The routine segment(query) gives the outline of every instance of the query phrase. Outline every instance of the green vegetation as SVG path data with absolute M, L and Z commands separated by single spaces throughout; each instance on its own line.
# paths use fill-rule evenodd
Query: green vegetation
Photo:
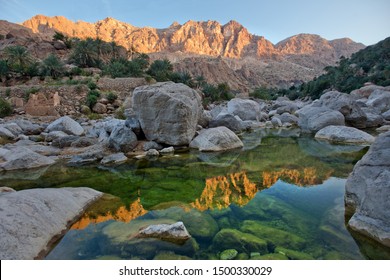
M 313 98 L 318 98 L 322 95 L 324 91 L 330 89 L 348 93 L 363 86 L 367 81 L 382 86 L 386 86 L 390 85 L 390 37 L 372 46 L 370 46 L 354 54 L 349 58 L 341 57 L 337 66 L 329 66 L 324 69 L 326 73 L 313 79 L 312 81 L 305 83 L 298 87 L 293 87 L 288 90 L 283 91 L 280 93 L 288 96 L 293 99 L 301 97 L 309 96 Z
M 233 98 L 234 96 L 228 84 L 226 83 L 221 83 L 216 86 L 214 85 L 205 83 L 202 88 L 202 90 L 205 96 L 204 101 L 205 105 L 206 105 L 211 102 L 219 101 L 224 100 L 229 100 Z
M 9 73 L 9 68 L 7 63 L 8 62 L 4 60 L 0 60 L 0 79 L 2 82 L 4 78 L 5 79 Z
M 0 97 L 0 117 L 2 118 L 11 115 L 13 110 L 12 109 L 11 105 L 4 99 Z
M 11 71 L 14 71 L 22 74 L 26 74 L 28 70 L 28 69 L 33 63 L 34 62 L 32 57 L 25 47 L 17 45 L 18 46 L 10 46 L 5 48 L 4 50 L 4 54 L 6 58 L 7 64 Z
M 266 100 L 276 100 L 279 95 L 279 93 L 278 89 L 274 88 L 258 87 L 260 88 L 253 89 L 255 90 L 248 94 L 251 97 Z
M 155 60 L 150 66 L 147 72 L 146 73 L 153 77 L 156 81 L 160 82 L 167 81 L 171 80 L 171 79 L 173 72 L 173 67 L 171 63 L 168 59 L 163 59 L 165 60 Z
M 111 92 L 107 93 L 106 96 L 107 100 L 111 103 L 113 103 L 118 97 L 117 95 Z
M 56 55 L 52 54 L 50 54 L 47 58 L 43 60 L 42 65 L 41 74 L 44 76 L 49 76 L 53 78 L 54 79 L 56 79 L 64 75 L 65 71 L 64 65 L 61 61 Z
M 87 96 L 86 103 L 87 106 L 92 109 L 95 104 L 96 104 L 98 99 L 100 96 L 100 92 L 98 90 L 94 89 L 95 90 L 90 90 Z

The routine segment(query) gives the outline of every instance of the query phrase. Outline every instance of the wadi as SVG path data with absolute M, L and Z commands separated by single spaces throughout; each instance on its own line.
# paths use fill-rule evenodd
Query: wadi
M 175 23 L 166 28 L 138 27 L 110 18 L 93 23 L 73 21 L 61 16 L 50 17 L 38 15 L 20 24 L 0 20 L 0 259 L 154 259 L 267 260 L 390 259 L 390 37 L 368 47 L 347 38 L 328 40 L 313 34 L 297 34 L 274 45 L 264 37 L 252 34 L 235 20 L 224 24 L 214 21 L 189 21 L 183 24 Z

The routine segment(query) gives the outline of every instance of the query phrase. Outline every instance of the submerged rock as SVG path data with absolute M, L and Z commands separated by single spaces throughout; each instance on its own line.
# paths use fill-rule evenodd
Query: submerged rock
M 351 229 L 376 240 L 385 246 L 390 247 L 390 176 L 390 132 L 380 134 L 367 153 L 355 166 L 346 183 L 346 191 L 345 198 L 346 210 L 348 214 L 353 214 L 348 224 Z
M 233 229 L 223 229 L 218 232 L 215 236 L 213 240 L 213 246 L 221 250 L 228 249 L 235 249 L 239 252 L 244 252 L 248 253 L 253 252 L 258 252 L 262 254 L 268 253 L 267 245 L 266 241 L 255 236 L 251 234 L 246 233 Z
M 122 163 L 128 160 L 128 158 L 122 153 L 116 153 L 107 156 L 102 159 L 100 163 L 103 165 L 117 164 Z
M 65 232 L 72 222 L 81 215 L 88 205 L 101 196 L 100 192 L 87 188 L 62 188 L 58 189 L 34 189 L 26 190 L 0 195 L 0 212 L 2 217 L 0 227 L 0 260 L 11 259 L 17 260 L 41 258 L 49 250 L 51 245 Z
M 140 230 L 137 236 L 139 238 L 156 238 L 167 241 L 175 243 L 180 243 L 184 242 L 190 238 L 191 236 L 182 222 L 178 222 L 173 224 L 163 224 L 151 225 L 145 228 Z
M 220 260 L 231 260 L 235 258 L 238 254 L 238 251 L 234 249 L 227 249 L 220 253 Z
M 198 149 L 201 151 L 209 152 L 213 152 L 224 151 L 233 149 L 242 148 L 243 144 L 236 134 L 227 128 L 225 127 L 216 127 L 218 128 L 213 128 L 202 130 L 198 136 L 192 140 L 189 147 Z
M 259 222 L 255 221 L 245 220 L 241 229 L 241 231 L 252 234 L 260 238 L 264 239 L 273 244 L 277 246 L 281 246 L 289 248 L 296 250 L 299 250 L 305 247 L 306 243 L 304 239 L 293 233 L 288 232 L 275 228 L 267 226 Z
M 374 137 L 367 133 L 358 129 L 352 127 L 340 126 L 327 126 L 316 133 L 315 138 L 329 141 L 333 142 L 353 144 L 370 144 L 375 141 L 375 137 Z

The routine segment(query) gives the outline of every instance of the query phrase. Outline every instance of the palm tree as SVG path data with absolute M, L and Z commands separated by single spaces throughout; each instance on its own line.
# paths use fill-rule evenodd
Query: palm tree
M 62 63 L 58 57 L 53 54 L 50 54 L 47 58 L 43 60 L 42 69 L 42 74 L 44 75 L 53 77 L 55 79 L 63 75 L 65 71 L 63 63 Z
M 83 67 L 96 67 L 100 66 L 101 61 L 100 61 L 97 44 L 96 45 L 94 41 L 92 38 L 88 38 L 85 40 L 79 41 L 74 49 L 73 53 L 72 53 L 71 57 L 78 66 Z
M 17 72 L 24 73 L 28 67 L 33 62 L 33 58 L 25 47 L 21 46 L 17 45 L 19 46 L 11 46 L 4 48 L 4 52 L 7 62 L 11 69 Z

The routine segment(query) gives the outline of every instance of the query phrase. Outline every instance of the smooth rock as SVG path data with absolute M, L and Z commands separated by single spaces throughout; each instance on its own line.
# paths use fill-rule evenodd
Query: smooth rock
M 328 126 L 316 132 L 315 138 L 317 139 L 326 140 L 332 142 L 342 143 L 355 144 L 371 144 L 375 141 L 375 137 L 374 137 L 367 133 L 358 129 L 352 127 L 340 126 Z
M 149 149 L 145 154 L 146 156 L 151 157 L 158 157 L 159 155 L 159 151 L 158 151 L 154 149 Z
M 352 216 L 348 223 L 349 226 L 352 230 L 376 240 L 385 246 L 390 247 L 390 153 L 390 131 L 379 135 L 368 151 L 364 156 L 355 166 L 346 183 L 345 203 L 346 207 L 346 213 Z
M 94 145 L 98 143 L 98 139 L 97 138 L 87 137 L 80 137 L 80 138 L 75 141 L 74 140 L 71 144 L 71 147 L 88 147 Z
M 134 132 L 130 128 L 123 124 L 120 124 L 114 128 L 108 140 L 108 147 L 118 152 L 120 151 L 126 153 L 132 151 L 136 146 L 138 142 L 137 141 L 137 137 Z
M 380 90 L 382 89 L 377 89 L 372 92 L 367 101 L 366 104 L 367 105 L 371 107 L 376 109 L 378 113 L 382 113 L 385 112 L 390 109 L 390 91 Z
M 260 111 L 260 104 L 252 100 L 248 99 L 233 98 L 228 102 L 227 107 L 228 113 L 234 115 L 239 116 L 241 120 L 257 120 L 259 119 Z
M 62 138 L 68 136 L 69 136 L 69 135 L 62 131 L 52 131 L 48 133 L 45 137 L 45 141 L 47 142 L 51 142 L 57 139 Z
M 183 223 L 184 222 L 179 222 L 172 224 L 165 224 L 151 225 L 145 228 L 140 230 L 137 236 L 139 238 L 156 238 L 167 241 L 175 243 L 181 243 L 187 241 L 191 237 Z
M 226 127 L 232 131 L 236 133 L 238 133 L 242 131 L 242 129 L 241 122 L 234 117 L 233 115 L 229 114 L 221 114 L 223 115 L 218 115 L 216 119 L 211 120 L 209 123 L 209 128 L 221 127 L 222 126 Z
M 60 148 L 70 147 L 72 144 L 72 143 L 77 141 L 80 137 L 75 135 L 68 135 L 70 136 L 60 137 L 62 138 L 57 138 L 52 141 L 52 146 Z
M 64 116 L 51 123 L 46 129 L 46 132 L 57 131 L 61 131 L 66 133 L 69 135 L 74 135 L 79 136 L 83 134 L 84 130 L 79 123 L 78 123 L 69 117 L 68 116 Z
M 143 147 L 144 151 L 149 151 L 147 150 L 154 149 L 159 150 L 163 149 L 163 146 L 162 145 L 157 143 L 153 141 L 148 141 L 150 142 L 145 142 Z
M 343 115 L 338 111 L 332 110 L 326 107 L 317 107 L 312 105 L 308 105 L 297 111 L 299 117 L 298 126 L 305 132 L 314 133 L 327 126 L 332 125 L 345 125 L 345 120 Z
M 13 133 L 6 128 L 4 127 L 0 127 L 0 137 L 12 140 L 13 139 L 16 137 Z
M 196 91 L 183 84 L 176 84 L 172 82 L 166 82 L 136 88 L 133 93 L 133 108 L 145 135 L 148 140 L 169 145 L 188 145 L 194 136 L 199 117 L 202 111 L 201 97 Z
M 222 251 L 220 254 L 220 260 L 230 260 L 234 259 L 238 255 L 238 251 L 234 249 L 229 249 Z
M 171 154 L 175 152 L 175 151 L 173 147 L 168 147 L 166 148 L 165 148 L 161 150 L 160 151 L 161 154 Z
M 42 258 L 51 248 L 52 244 L 60 238 L 68 228 L 84 211 L 91 203 L 101 196 L 100 192 L 87 188 L 62 188 L 58 189 L 32 189 L 0 195 L 0 214 L 2 218 L 0 225 L 0 259 L 5 260 L 31 260 L 37 258 Z
M 236 134 L 229 129 L 224 126 L 202 130 L 199 135 L 195 138 L 193 140 L 190 144 L 190 148 L 195 148 L 205 152 L 213 152 L 224 151 L 233 149 L 242 148 L 243 144 Z
M 101 160 L 100 164 L 104 165 L 117 164 L 122 163 L 128 160 L 128 158 L 122 153 L 114 153 L 116 154 L 112 154 L 105 157 Z
M 274 116 L 273 118 L 272 116 L 271 122 L 274 127 L 280 127 L 282 126 L 282 122 L 278 117 Z
M 55 162 L 53 159 L 43 156 L 24 147 L 17 147 L 9 150 L 5 149 L 2 149 L 2 153 L 0 153 L 0 157 L 1 157 L 6 161 L 1 163 L 0 164 L 0 169 L 7 170 L 30 169 L 54 164 Z
M 43 131 L 43 127 L 40 126 L 40 125 L 32 123 L 31 121 L 21 119 L 17 119 L 12 122 L 14 122 L 23 130 L 23 134 L 28 135 L 35 135 L 39 134 Z

